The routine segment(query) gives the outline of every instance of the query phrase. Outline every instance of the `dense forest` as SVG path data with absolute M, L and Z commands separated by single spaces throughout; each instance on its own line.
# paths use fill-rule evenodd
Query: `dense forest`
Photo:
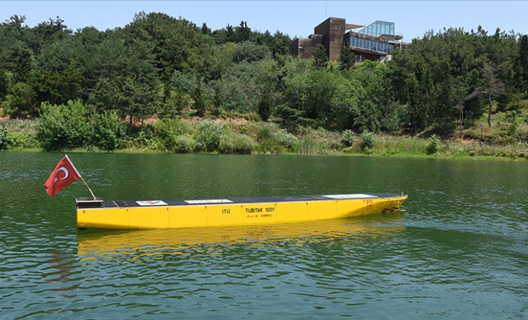
M 49 126 L 70 113 L 73 120 L 77 113 L 97 124 L 91 130 L 93 135 L 117 128 L 115 123 L 126 121 L 132 126 L 152 118 L 168 121 L 184 116 L 193 116 L 211 118 L 245 114 L 264 121 L 272 120 L 290 133 L 308 127 L 340 132 L 373 132 L 422 134 L 449 133 L 475 125 L 475 121 L 488 114 L 487 126 L 492 127 L 491 113 L 499 111 L 509 112 L 514 116 L 528 106 L 528 36 L 496 30 L 492 35 L 478 26 L 476 31 L 451 28 L 436 32 L 430 31 L 394 52 L 392 58 L 384 63 L 367 61 L 356 64 L 353 53 L 344 48 L 338 62 L 329 62 L 322 45 L 309 62 L 289 55 L 288 46 L 292 39 L 286 34 L 253 31 L 244 20 L 237 26 L 228 25 L 220 30 L 211 30 L 205 23 L 199 26 L 183 18 L 175 18 L 162 13 L 141 13 L 135 15 L 132 22 L 121 28 L 103 31 L 88 27 L 71 31 L 59 17 L 45 21 L 32 28 L 26 26 L 24 16 L 15 15 L 0 25 L 0 110 L 2 116 L 14 119 L 42 119 L 39 127 L 41 138 L 57 148 L 81 146 L 83 133 L 60 144 Z M 517 139 L 528 140 L 528 133 L 517 131 Z M 515 133 L 518 125 L 512 123 L 506 130 Z

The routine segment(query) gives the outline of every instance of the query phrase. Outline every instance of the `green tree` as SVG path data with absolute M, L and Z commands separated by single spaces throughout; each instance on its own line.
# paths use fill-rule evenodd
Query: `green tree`
M 211 35 L 212 31 L 211 30 L 207 25 L 205 22 L 202 25 L 201 30 L 202 34 L 207 35 Z
M 258 106 L 258 113 L 262 120 L 267 122 L 271 114 L 271 96 L 268 92 L 264 92 Z
M 196 111 L 196 115 L 201 117 L 204 116 L 206 109 L 206 103 L 204 95 L 204 91 L 202 85 L 201 79 L 200 78 L 197 82 L 196 90 L 195 88 L 193 97 L 194 101 L 194 108 Z
M 38 24 L 33 30 L 43 44 L 47 43 L 51 43 L 64 38 L 71 34 L 71 30 L 64 24 L 64 20 L 57 16 L 56 19 L 49 18 L 49 21 L 44 21 Z
M 227 24 L 227 25 L 225 28 L 225 42 L 236 42 L 236 37 L 235 28 L 229 24 Z
M 500 79 L 499 75 L 503 68 L 499 65 L 485 64 L 483 68 L 480 71 L 481 76 L 482 78 L 481 85 L 475 88 L 475 90 L 467 97 L 470 99 L 478 95 L 482 94 L 487 96 L 489 102 L 488 115 L 488 119 L 487 119 L 489 128 L 491 128 L 491 115 L 493 103 L 493 97 L 507 94 L 503 81 Z
M 222 114 L 223 107 L 223 103 L 221 93 L 221 89 L 219 84 L 215 84 L 214 89 L 215 94 L 214 95 L 213 106 L 214 104 L 214 112 L 215 116 L 220 116 L 221 112 Z
M 348 70 L 352 67 L 354 66 L 356 59 L 355 55 L 351 48 L 347 46 L 343 46 L 339 57 L 340 67 L 341 70 Z
M 57 70 L 45 71 L 41 70 L 36 81 L 36 85 L 38 93 L 38 101 L 43 102 L 48 102 L 54 104 L 64 104 L 69 100 L 73 100 L 77 98 L 80 98 L 82 86 L 82 78 L 81 71 L 75 67 L 73 63 L 61 72 Z
M 287 34 L 283 34 L 283 33 L 277 30 L 273 35 L 271 42 L 271 43 L 267 45 L 269 46 L 271 50 L 274 57 L 277 58 L 278 56 L 285 55 L 289 55 L 289 44 L 290 44 L 292 40 Z
M 223 74 L 219 84 L 220 88 L 220 94 L 224 109 L 239 112 L 253 112 L 257 111 L 258 105 L 260 98 L 260 94 L 263 90 L 262 85 L 258 82 L 259 76 L 259 63 L 257 62 L 249 63 L 245 61 L 234 65 Z
M 286 129 L 290 131 L 295 132 L 298 126 L 304 126 L 306 127 L 314 125 L 315 121 L 304 116 L 305 112 L 303 110 L 299 110 L 291 107 L 286 104 L 281 104 L 276 107 L 275 114 L 281 118 L 281 125 Z
M 357 91 L 361 91 L 361 87 L 357 81 L 350 81 L 342 77 L 337 77 L 335 80 L 333 94 L 330 100 L 331 115 L 330 116 L 330 124 L 337 129 L 341 130 L 346 127 L 351 127 L 348 125 L 350 122 L 355 124 L 361 115 L 359 107 L 359 102 L 361 94 Z
M 312 56 L 313 60 L 313 66 L 317 69 L 326 69 L 329 59 L 326 50 L 322 44 L 318 44 L 315 49 Z
M 114 110 L 119 112 L 122 117 L 128 116 L 131 124 L 134 118 L 142 121 L 155 113 L 160 97 L 161 86 L 156 67 L 155 57 L 151 45 L 140 40 L 132 41 L 125 46 L 120 39 L 105 39 L 97 48 L 96 56 L 93 62 L 97 64 L 93 67 L 96 84 L 89 96 L 88 102 L 96 107 L 99 112 Z M 102 61 L 104 54 L 108 55 L 108 60 Z
M 32 86 L 26 83 L 22 82 L 17 82 L 11 89 L 11 94 L 7 96 L 7 106 L 8 108 L 7 113 L 14 117 L 29 117 L 36 116 L 38 113 L 36 94 Z
M 233 56 L 233 62 L 238 63 L 243 61 L 252 62 L 261 60 L 272 57 L 268 47 L 264 45 L 258 45 L 254 43 L 249 41 L 245 41 L 236 45 L 235 50 Z
M 209 45 L 208 37 L 202 33 L 201 29 L 191 22 L 182 18 L 177 19 L 163 13 L 150 13 L 140 12 L 134 16 L 133 21 L 125 26 L 124 30 L 124 36 L 127 43 L 139 40 L 149 43 L 152 47 L 152 51 L 155 57 L 156 67 L 163 81 L 168 81 L 176 69 L 185 73 L 201 73 L 205 67 L 204 61 L 211 53 L 211 49 Z
M 20 58 L 19 54 L 22 49 L 29 49 L 25 40 L 30 30 L 25 24 L 25 16 L 12 15 L 10 19 L 0 24 L 0 64 L 8 71 L 12 71 L 15 67 L 17 59 Z
M 353 108 L 354 111 L 349 118 L 347 127 L 359 132 L 364 130 L 377 131 L 381 128 L 381 124 L 384 113 L 384 106 L 388 104 L 386 97 L 386 89 L 384 86 L 386 70 L 385 64 L 375 61 L 366 60 L 366 61 L 355 67 L 353 71 L 345 73 L 345 76 L 351 80 L 354 88 L 355 88 L 354 95 L 357 100 L 357 107 Z
M 236 39 L 238 43 L 244 42 L 250 40 L 251 34 L 251 28 L 248 27 L 246 21 L 241 21 L 239 27 L 236 27 L 235 36 Z
M 517 62 L 517 68 L 519 84 L 519 88 L 527 94 L 526 86 L 528 85 L 528 35 L 522 35 L 519 40 L 519 56 Z
M 9 85 L 7 77 L 6 72 L 4 69 L 0 68 L 0 101 L 5 99 L 9 89 Z
M 14 66 L 13 71 L 14 83 L 24 82 L 28 82 L 31 78 L 34 67 L 33 66 L 34 59 L 32 51 L 29 49 L 18 49 L 16 53 L 17 57 L 16 57 Z

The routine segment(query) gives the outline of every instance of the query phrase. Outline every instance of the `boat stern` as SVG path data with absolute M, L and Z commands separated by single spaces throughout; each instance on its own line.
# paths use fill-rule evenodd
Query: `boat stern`
M 89 209 L 102 208 L 103 206 L 103 200 L 100 198 L 76 198 L 77 216 L 77 227 L 81 229 L 85 229 L 87 227 L 86 223 L 86 218 L 85 209 Z

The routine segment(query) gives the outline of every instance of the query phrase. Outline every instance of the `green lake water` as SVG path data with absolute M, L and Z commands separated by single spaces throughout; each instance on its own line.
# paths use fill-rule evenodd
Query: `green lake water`
M 47 196 L 43 184 L 64 154 L 3 152 L 0 156 L 0 319 L 299 319 L 523 319 L 528 317 L 528 163 L 334 156 L 179 155 L 171 154 L 106 154 L 72 153 L 69 157 L 97 196 L 107 200 L 142 200 L 271 196 L 323 194 L 404 192 L 410 196 L 403 206 L 405 212 L 309 223 L 258 227 L 123 231 L 109 230 L 80 230 L 76 229 L 75 198 L 90 196 L 80 179 L 53 198 Z

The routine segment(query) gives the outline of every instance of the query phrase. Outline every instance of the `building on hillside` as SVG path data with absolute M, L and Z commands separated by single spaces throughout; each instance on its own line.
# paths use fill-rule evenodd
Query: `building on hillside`
M 347 24 L 345 19 L 331 17 L 326 20 L 314 28 L 314 33 L 307 38 L 299 38 L 294 40 L 289 47 L 291 54 L 297 56 L 304 60 L 312 59 L 312 55 L 318 44 L 322 44 L 326 50 L 330 61 L 337 61 L 340 55 L 343 46 L 350 46 L 356 57 L 356 62 L 361 62 L 365 60 L 383 61 L 391 56 L 393 50 L 401 46 L 400 40 L 404 37 L 395 33 L 395 25 L 393 22 L 381 21 L 377 21 L 367 26 L 352 24 Z

